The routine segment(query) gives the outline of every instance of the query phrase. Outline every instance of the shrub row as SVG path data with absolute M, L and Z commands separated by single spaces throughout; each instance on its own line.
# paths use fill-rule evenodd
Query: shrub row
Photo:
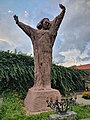
M 2 93 L 4 91 L 8 90 L 13 91 L 13 90 L 17 91 L 22 94 L 25 95 L 28 89 L 29 88 L 33 86 L 34 81 L 34 62 L 33 57 L 25 55 L 20 53 L 20 54 L 6 52 L 4 51 L 0 51 L 0 92 Z M 53 64 L 51 70 L 51 81 L 52 87 L 58 89 L 63 95 L 71 90 L 73 91 L 74 90 L 77 88 L 78 89 L 81 85 L 82 87 L 82 81 L 84 76 L 90 73 L 86 71 L 76 70 L 75 70 L 71 68 L 67 68 Z

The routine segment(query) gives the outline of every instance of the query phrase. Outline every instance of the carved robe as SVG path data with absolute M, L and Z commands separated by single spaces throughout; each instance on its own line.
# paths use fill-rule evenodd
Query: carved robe
M 55 39 L 57 34 L 58 29 L 61 23 L 65 13 L 65 10 L 62 10 L 62 11 L 54 20 L 50 22 L 51 24 L 51 26 L 49 30 L 37 30 L 21 22 L 18 22 L 18 26 L 30 37 L 33 45 L 34 55 L 34 87 L 38 89 L 40 89 L 44 88 L 49 89 L 51 88 L 51 84 L 50 77 L 51 72 L 52 56 L 52 48 L 54 44 Z

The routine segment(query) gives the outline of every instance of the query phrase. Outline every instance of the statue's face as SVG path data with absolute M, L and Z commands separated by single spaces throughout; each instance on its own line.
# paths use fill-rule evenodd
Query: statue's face
M 48 19 L 44 19 L 43 22 L 42 26 L 43 24 L 43 29 L 45 30 L 49 30 L 51 25 L 49 20 Z

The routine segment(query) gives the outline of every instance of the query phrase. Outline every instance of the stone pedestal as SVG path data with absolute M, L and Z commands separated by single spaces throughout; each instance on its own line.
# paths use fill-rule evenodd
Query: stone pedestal
M 77 113 L 73 111 L 68 111 L 70 112 L 66 112 L 65 114 L 53 114 L 49 116 L 51 120 L 77 120 L 75 119 L 77 114 Z
M 35 90 L 34 88 L 30 88 L 32 89 L 29 89 L 26 97 L 24 101 L 25 108 L 27 112 L 28 113 L 33 112 L 37 112 L 46 111 L 50 109 L 51 108 L 47 107 L 47 101 L 46 103 L 47 97 L 49 100 L 52 96 L 53 100 L 55 100 L 57 96 L 60 101 L 61 96 L 58 90 L 54 89 L 45 90 L 47 89 L 41 90 Z

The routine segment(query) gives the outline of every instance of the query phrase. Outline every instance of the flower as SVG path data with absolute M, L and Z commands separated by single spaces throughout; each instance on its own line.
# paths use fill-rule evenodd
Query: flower
M 86 92 L 83 92 L 82 97 L 88 99 L 90 99 L 90 91 Z

